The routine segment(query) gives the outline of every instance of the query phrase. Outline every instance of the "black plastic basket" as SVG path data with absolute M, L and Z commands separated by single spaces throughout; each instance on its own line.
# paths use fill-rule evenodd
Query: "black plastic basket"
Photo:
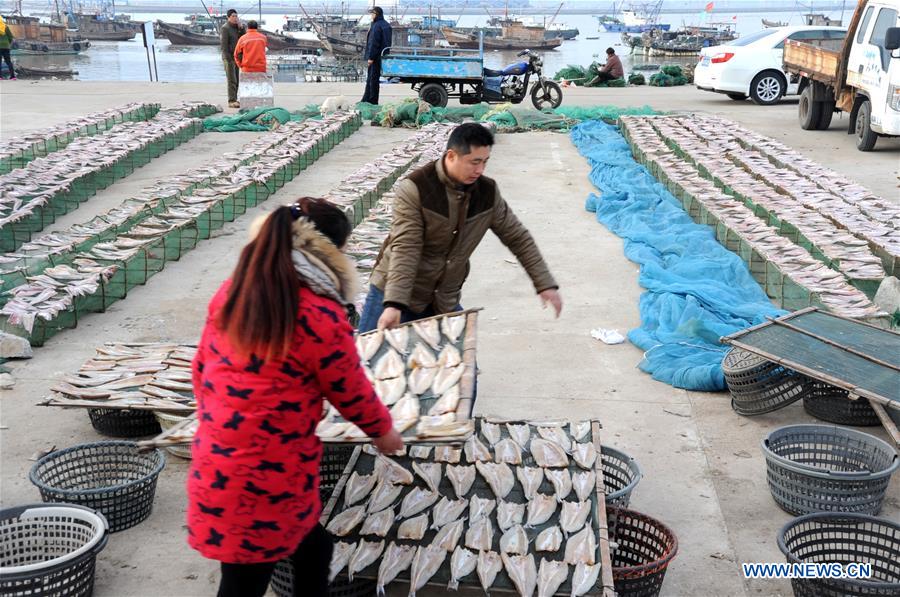
M 79 445 L 50 453 L 39 460 L 32 468 L 29 475 L 31 481 L 40 491 L 42 499 L 46 502 L 62 502 L 78 504 L 100 511 L 108 520 L 110 532 L 115 532 L 132 527 L 147 518 L 151 512 L 158 477 L 166 462 L 164 453 L 158 449 L 146 452 L 139 452 L 134 442 L 118 441 L 107 441 Z
M 881 423 L 875 411 L 867 399 L 861 398 L 851 400 L 847 391 L 819 381 L 810 380 L 803 397 L 803 407 L 807 413 L 821 420 L 836 424 L 854 426 L 875 426 Z
M 93 591 L 96 555 L 105 547 L 108 539 L 108 524 L 102 514 L 81 506 L 68 504 L 32 504 L 0 510 L 0 594 L 10 597 L 78 597 L 91 595 Z
M 792 425 L 773 430 L 761 443 L 766 460 L 768 484 L 774 499 L 781 508 L 795 516 L 815 512 L 849 512 L 877 515 L 881 507 L 891 476 L 900 464 L 897 451 L 884 441 L 870 435 L 855 430 L 826 425 Z
M 337 484 L 343 475 L 353 453 L 356 447 L 354 445 L 338 444 L 323 444 L 323 452 L 319 467 L 320 485 L 320 496 L 323 506 L 329 499 Z
M 376 581 L 357 577 L 353 581 L 349 581 L 346 576 L 338 576 L 329 586 L 329 597 L 370 597 L 376 594 Z M 291 559 L 283 559 L 276 564 L 270 584 L 272 591 L 279 597 L 293 597 L 294 575 L 294 567 Z
M 784 407 L 803 397 L 804 387 L 808 381 L 807 377 L 742 349 L 732 348 L 725 356 L 722 366 L 727 386 L 732 395 L 732 407 L 738 414 L 750 416 L 767 413 Z
M 677 553 L 678 543 L 675 534 L 663 523 L 642 513 L 612 506 L 607 508 L 607 515 L 611 553 L 612 573 L 616 593 L 620 597 L 656 597 L 661 589 L 667 568 Z
M 601 446 L 601 464 L 604 477 L 604 487 L 606 494 L 605 503 L 609 506 L 628 507 L 632 492 L 642 477 L 641 469 L 635 459 L 621 451 L 607 446 Z
M 867 579 L 836 578 L 792 579 L 792 587 L 795 597 L 897 597 L 900 593 L 900 526 L 897 522 L 860 514 L 819 512 L 806 515 L 791 520 L 779 531 L 778 544 L 788 563 L 831 563 L 850 564 L 867 563 L 871 565 L 871 577 Z
M 100 433 L 111 437 L 134 438 L 158 435 L 162 430 L 153 411 L 126 409 L 87 409 L 93 428 Z

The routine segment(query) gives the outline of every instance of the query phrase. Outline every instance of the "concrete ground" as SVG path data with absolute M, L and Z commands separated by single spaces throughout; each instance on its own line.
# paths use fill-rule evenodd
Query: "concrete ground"
M 798 404 L 762 417 L 744 418 L 732 413 L 727 394 L 688 393 L 654 381 L 636 368 L 642 353 L 632 345 L 605 346 L 588 336 L 595 326 L 625 330 L 639 325 L 637 267 L 622 256 L 622 242 L 583 210 L 584 199 L 592 190 L 586 164 L 565 135 L 553 133 L 499 135 L 489 169 L 517 213 L 533 233 L 559 282 L 566 304 L 559 321 L 541 309 L 525 275 L 498 241 L 490 236 L 476 253 L 464 296 L 466 307 L 483 306 L 479 328 L 479 414 L 518 417 L 598 418 L 604 424 L 604 441 L 636 457 L 645 475 L 633 495 L 632 506 L 669 524 L 679 537 L 679 553 L 668 570 L 664 595 L 791 595 L 787 582 L 743 580 L 740 563 L 784 561 L 775 541 L 778 529 L 792 517 L 774 505 L 767 488 L 760 439 L 777 426 L 812 421 Z M 196 342 L 203 323 L 207 300 L 233 267 L 253 217 L 297 195 L 323 193 L 361 165 L 380 156 L 410 132 L 365 127 L 309 168 L 273 199 L 240 218 L 102 314 L 86 316 L 77 328 L 54 337 L 31 360 L 11 363 L 18 385 L 0 396 L 1 503 L 4 507 L 40 500 L 27 477 L 34 452 L 99 439 L 82 410 L 49 410 L 35 405 L 59 376 L 74 371 L 93 354 L 94 347 L 110 340 Z M 160 478 L 153 515 L 138 526 L 113 536 L 98 561 L 96 596 L 197 596 L 214 594 L 218 567 L 186 547 L 183 523 L 186 462 L 171 456 Z M 828 132 L 805 132 L 797 125 L 795 101 L 764 109 L 692 88 L 566 89 L 567 104 L 650 105 L 659 109 L 713 111 L 782 141 L 892 200 L 898 200 L 897 175 L 900 141 L 882 139 L 873 154 L 857 153 L 852 139 L 838 130 L 839 118 Z M 0 126 L 3 138 L 96 110 L 138 100 L 222 100 L 220 85 L 55 82 L 21 83 L 0 89 Z M 65 219 L 70 224 L 104 211 L 151 181 L 200 164 L 216 153 L 235 150 L 253 134 L 206 134 L 155 161 L 95 197 Z M 344 84 L 276 85 L 277 104 L 291 110 L 339 93 L 355 98 L 361 86 Z M 900 476 L 895 476 L 881 516 L 900 518 Z M 383 87 L 383 101 L 410 95 L 408 88 Z M 433 589 L 420 595 L 444 594 Z M 866 430 L 884 438 L 882 430 Z

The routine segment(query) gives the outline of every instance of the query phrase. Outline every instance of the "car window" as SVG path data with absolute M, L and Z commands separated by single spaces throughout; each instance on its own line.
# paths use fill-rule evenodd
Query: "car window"
M 743 36 L 727 44 L 731 46 L 746 46 L 754 42 L 774 34 L 771 30 L 762 30 L 751 34 Z
M 884 43 L 887 29 L 896 26 L 898 13 L 897 10 L 882 7 L 875 21 L 870 38 L 869 43 L 878 47 L 880 51 L 882 69 L 886 71 L 891 58 L 891 52 L 882 47 Z
M 805 30 L 796 32 L 790 35 L 784 40 L 774 47 L 777 49 L 783 49 L 788 38 L 789 39 L 795 41 L 805 41 L 826 39 L 828 31 L 824 30 Z
M 837 30 L 829 30 L 825 32 L 825 38 L 835 40 L 841 40 L 845 39 L 847 35 L 847 31 Z
M 856 39 L 856 43 L 862 43 L 870 21 L 873 13 L 874 13 L 874 7 L 870 6 L 866 11 L 862 21 L 859 27 Z

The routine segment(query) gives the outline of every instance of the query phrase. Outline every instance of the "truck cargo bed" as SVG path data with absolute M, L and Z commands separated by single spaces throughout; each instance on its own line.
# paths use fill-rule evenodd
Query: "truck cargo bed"
M 783 58 L 785 69 L 788 73 L 797 74 L 830 85 L 834 83 L 837 74 L 840 55 L 840 49 L 832 50 L 822 46 L 788 40 L 785 45 Z

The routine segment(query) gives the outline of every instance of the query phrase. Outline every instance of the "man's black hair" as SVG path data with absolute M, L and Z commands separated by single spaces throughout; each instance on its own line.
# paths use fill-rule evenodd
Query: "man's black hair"
M 236 9 L 231 8 L 233 9 L 229 9 L 226 14 L 226 17 L 229 17 L 233 15 L 237 15 L 238 14 L 236 10 Z
M 478 123 L 464 123 L 454 129 L 449 138 L 447 146 L 447 150 L 453 149 L 458 155 L 466 155 L 471 153 L 473 147 L 490 147 L 494 145 L 494 138 L 493 134 L 490 130 Z
M 253 20 L 250 20 L 247 24 L 247 28 L 250 29 L 254 29 L 254 30 L 258 29 L 258 25 L 257 21 Z
M 606 54 L 609 55 L 615 54 L 615 50 L 611 47 L 610 47 L 606 49 Z
M 382 8 L 377 6 L 374 6 L 368 10 L 371 13 L 375 13 L 376 17 L 376 19 L 378 18 L 382 18 L 384 17 L 384 13 Z

